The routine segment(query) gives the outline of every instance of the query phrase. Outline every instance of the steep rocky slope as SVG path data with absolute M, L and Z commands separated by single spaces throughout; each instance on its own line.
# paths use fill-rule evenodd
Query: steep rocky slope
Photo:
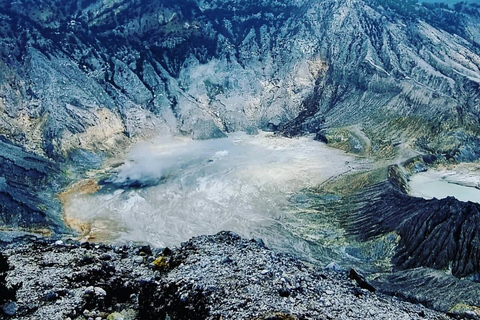
M 63 163 L 63 173 L 97 164 L 105 154 L 118 151 L 130 142 L 162 132 L 186 134 L 198 139 L 221 137 L 227 132 L 242 130 L 254 132 L 256 128 L 280 131 L 288 135 L 317 132 L 327 141 L 349 139 L 358 146 L 355 131 L 347 127 L 340 137 L 332 128 L 359 124 L 369 141 L 366 151 L 394 156 L 398 145 L 404 143 L 459 160 L 478 159 L 478 121 L 480 70 L 478 42 L 479 8 L 468 4 L 456 11 L 443 8 L 429 8 L 406 1 L 398 3 L 355 0 L 331 1 L 186 1 L 176 4 L 169 1 L 116 1 L 104 2 L 84 1 L 1 1 L 0 28 L 0 131 L 6 143 L 23 148 L 24 152 Z M 27 195 L 19 200 L 22 208 L 28 205 Z M 16 190 L 15 181 L 6 178 L 6 184 Z
M 426 200 L 421 198 L 415 198 L 403 193 L 386 181 L 372 186 L 349 200 L 353 205 L 359 207 L 347 218 L 346 226 L 349 231 L 363 240 L 371 239 L 392 232 L 398 233 L 400 237 L 397 251 L 392 260 L 397 269 L 410 269 L 418 267 L 429 267 L 437 269 L 448 270 L 448 273 L 460 278 L 479 274 L 479 247 L 478 230 L 480 214 L 480 205 L 476 203 L 459 201 L 452 197 L 441 199 Z
M 399 118 L 420 118 L 439 128 L 425 128 L 425 134 L 444 128 L 449 135 L 456 129 L 475 134 L 478 109 L 479 58 L 475 34 L 479 12 L 472 6 L 470 14 L 422 8 L 418 15 L 395 11 L 374 1 L 341 1 L 243 2 L 189 1 L 175 5 L 168 2 L 112 1 L 106 4 L 81 1 L 64 2 L 2 3 L 2 61 L 4 117 L 9 116 L 14 123 L 3 124 L 3 131 L 17 141 L 50 155 L 63 154 L 75 148 L 100 149 L 99 142 L 107 149 L 112 147 L 114 137 L 131 137 L 164 127 L 201 138 L 217 137 L 227 132 L 256 127 L 276 129 L 280 127 L 291 133 L 299 133 L 295 128 L 316 132 L 324 126 L 336 126 L 360 123 L 368 119 L 380 125 Z M 451 19 L 461 19 L 456 29 L 446 30 Z M 439 16 L 449 20 L 439 24 Z
M 347 241 L 346 252 L 360 261 L 370 261 L 364 267 L 369 270 L 369 280 L 379 291 L 424 304 L 432 308 L 446 312 L 450 310 L 470 311 L 474 320 L 480 315 L 477 311 L 480 304 L 477 293 L 480 288 L 478 281 L 480 262 L 478 257 L 479 247 L 478 235 L 479 219 L 479 204 L 460 201 L 452 197 L 441 199 L 426 199 L 414 197 L 408 194 L 409 185 L 405 171 L 422 168 L 422 157 L 418 157 L 415 161 L 407 161 L 403 167 L 396 165 L 376 170 L 348 175 L 320 188 L 314 193 L 322 195 L 328 194 L 332 200 L 312 206 L 313 214 L 319 218 L 327 216 L 336 224 L 340 224 L 346 232 Z M 428 156 L 425 161 L 431 160 Z

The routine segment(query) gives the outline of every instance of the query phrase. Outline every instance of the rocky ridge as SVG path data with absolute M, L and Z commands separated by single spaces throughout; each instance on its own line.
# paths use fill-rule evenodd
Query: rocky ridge
M 445 319 L 444 315 L 421 306 L 411 304 L 367 290 L 343 273 L 313 269 L 291 256 L 274 252 L 265 247 L 261 241 L 243 239 L 234 233 L 222 232 L 216 235 L 196 237 L 174 249 L 152 249 L 147 246 L 125 246 L 91 245 L 87 243 L 36 240 L 20 245 L 11 245 L 2 253 L 1 270 L 5 276 L 0 278 L 3 306 L 3 317 L 14 319 L 236 319 L 366 319 Z M 6 295 L 5 287 L 16 292 L 16 299 Z
M 361 261 L 369 260 L 370 264 L 363 266 L 369 270 L 368 278 L 375 287 L 382 292 L 424 304 L 432 308 L 446 312 L 458 306 L 475 314 L 470 317 L 477 318 L 479 313 L 475 313 L 480 303 L 475 292 L 479 292 L 478 275 L 479 268 L 477 231 L 478 225 L 478 203 L 460 201 L 452 197 L 427 200 L 409 195 L 408 173 L 426 169 L 426 163 L 433 160 L 429 157 L 419 157 L 404 163 L 373 171 L 343 177 L 320 190 L 316 194 L 330 195 L 330 199 L 321 206 L 313 206 L 316 215 L 329 217 L 346 232 L 347 243 L 346 252 Z

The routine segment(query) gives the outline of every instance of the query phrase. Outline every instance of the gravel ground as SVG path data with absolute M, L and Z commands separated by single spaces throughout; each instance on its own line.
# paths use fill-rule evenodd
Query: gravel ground
M 4 249 L 0 261 L 0 302 L 5 319 L 175 319 L 447 319 L 445 315 L 426 308 L 376 293 L 364 283 L 350 279 L 348 274 L 326 270 L 315 270 L 291 256 L 275 252 L 265 247 L 261 241 L 246 240 L 231 232 L 222 232 L 216 235 L 196 237 L 173 249 L 153 249 L 147 246 L 126 246 L 94 245 L 69 241 L 56 241 L 42 240 L 20 245 L 10 245 Z

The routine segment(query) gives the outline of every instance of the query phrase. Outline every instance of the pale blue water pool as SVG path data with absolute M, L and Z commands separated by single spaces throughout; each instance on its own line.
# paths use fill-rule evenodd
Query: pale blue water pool
M 480 203 L 480 190 L 474 187 L 459 184 L 461 180 L 466 180 L 473 177 L 463 177 L 459 176 L 453 177 L 455 175 L 446 175 L 440 172 L 432 171 L 426 171 L 428 172 L 419 173 L 412 176 L 409 183 L 410 187 L 411 195 L 428 199 L 436 198 L 440 199 L 452 196 L 461 201 L 468 201 Z

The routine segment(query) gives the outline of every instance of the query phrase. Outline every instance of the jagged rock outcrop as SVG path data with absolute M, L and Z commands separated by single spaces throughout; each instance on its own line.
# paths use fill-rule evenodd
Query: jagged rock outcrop
M 0 255 L 0 305 L 3 305 L 8 302 L 15 299 L 15 288 L 8 288 L 6 282 L 6 278 L 8 270 L 9 272 L 10 267 L 7 261 L 7 259 L 1 252 Z
M 359 267 L 365 262 L 364 267 L 370 271 L 368 280 L 377 290 L 448 313 L 453 317 L 478 319 L 480 302 L 478 298 L 480 260 L 478 255 L 480 242 L 478 236 L 480 204 L 471 202 L 462 202 L 452 197 L 428 200 L 410 196 L 406 171 L 416 172 L 425 170 L 425 166 L 436 159 L 429 156 L 419 156 L 404 163 L 405 167 L 394 165 L 374 171 L 344 177 L 340 180 L 319 190 L 319 194 L 329 194 L 332 199 L 321 206 L 313 206 L 320 216 L 327 215 L 345 231 L 346 241 L 345 250 L 356 259 Z
M 392 232 L 397 233 L 400 237 L 392 262 L 397 269 L 410 269 L 418 267 L 427 267 L 443 270 L 447 270 L 457 277 L 464 277 L 478 274 L 480 270 L 479 250 L 480 240 L 477 232 L 480 221 L 480 205 L 472 202 L 462 202 L 453 198 L 427 200 L 413 197 L 401 192 L 399 188 L 387 181 L 372 186 L 359 194 L 352 197 L 348 200 L 348 212 L 344 218 L 346 227 L 349 233 L 364 241 Z

